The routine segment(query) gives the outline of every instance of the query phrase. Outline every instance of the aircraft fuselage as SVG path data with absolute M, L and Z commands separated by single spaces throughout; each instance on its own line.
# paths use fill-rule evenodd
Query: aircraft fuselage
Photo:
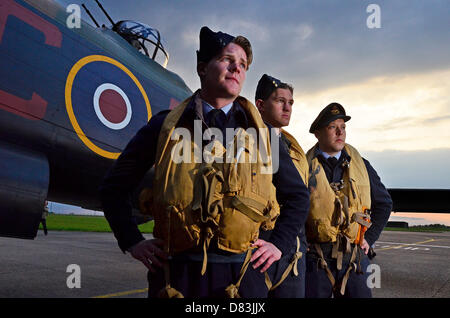
M 0 235 L 31 238 L 35 237 L 45 199 L 95 209 L 101 208 L 96 191 L 105 173 L 135 133 L 148 122 L 152 114 L 175 105 L 192 93 L 181 78 L 140 53 L 116 33 L 106 28 L 94 28 L 83 21 L 80 28 L 68 28 L 66 24 L 67 13 L 62 7 L 50 1 L 39 1 L 3 0 L 0 5 L 0 178 Z

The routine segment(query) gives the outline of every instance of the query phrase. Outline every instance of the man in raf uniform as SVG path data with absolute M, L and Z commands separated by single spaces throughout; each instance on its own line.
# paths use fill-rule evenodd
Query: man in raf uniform
M 263 272 L 283 255 L 289 252 L 306 217 L 297 213 L 297 207 L 309 202 L 307 189 L 297 182 L 298 174 L 287 152 L 280 147 L 279 162 L 283 168 L 277 171 L 267 170 L 268 163 L 262 160 L 264 147 L 269 155 L 271 150 L 268 131 L 255 107 L 244 98 L 239 96 L 252 58 L 251 43 L 242 36 L 235 37 L 225 33 L 212 31 L 204 26 L 200 32 L 200 49 L 197 53 L 197 72 L 200 78 L 201 89 L 171 111 L 162 112 L 156 115 L 136 134 L 116 161 L 100 188 L 105 215 L 123 252 L 127 251 L 148 268 L 149 297 L 266 297 Z M 143 237 L 131 215 L 130 196 L 144 175 L 155 164 L 152 211 L 155 222 L 153 235 L 156 239 L 147 240 Z M 193 135 L 196 129 L 200 129 L 200 136 L 210 136 L 211 143 L 205 145 L 178 136 L 187 131 Z M 201 155 L 200 160 L 175 160 L 173 153 L 180 153 L 180 146 L 184 155 L 196 155 L 198 148 L 214 160 L 208 161 Z M 269 240 L 258 239 L 260 227 L 274 230 Z M 253 127 L 262 143 L 254 142 L 255 147 L 248 146 L 253 137 L 246 131 Z M 262 272 L 250 271 L 243 275 L 250 262 Z M 226 150 L 218 136 L 226 131 Z M 278 202 L 282 208 L 274 229 L 274 221 L 279 213 Z M 244 146 L 238 142 L 238 137 L 247 142 Z M 233 149 L 235 157 L 228 158 Z M 257 159 L 249 163 L 250 157 Z M 230 137 L 229 128 L 234 135 Z M 251 251 L 256 248 L 252 256 Z
M 293 87 L 271 76 L 264 74 L 259 81 L 257 87 L 255 97 L 255 103 L 264 121 L 268 124 L 277 129 L 280 139 L 280 146 L 285 147 L 289 154 L 301 178 L 299 181 L 302 185 L 307 184 L 308 178 L 308 166 L 305 154 L 303 150 L 295 138 L 281 128 L 289 125 L 293 103 Z M 269 297 L 278 298 L 305 298 L 305 280 L 306 252 L 307 246 L 304 225 L 302 225 L 295 244 L 291 248 L 290 252 L 282 256 L 278 262 L 268 270 L 268 277 L 270 281 L 269 288 Z M 296 207 L 299 214 L 307 214 L 309 206 L 305 205 Z M 262 231 L 260 237 L 270 237 L 270 231 Z
M 380 234 L 387 222 L 392 208 L 392 201 L 388 192 L 374 169 L 367 160 L 361 157 L 357 150 L 345 142 L 346 138 L 346 123 L 349 119 L 342 105 L 332 102 L 322 110 L 311 126 L 309 132 L 314 134 L 319 142 L 307 152 L 309 167 L 310 210 L 306 226 L 306 233 L 309 245 L 307 256 L 306 283 L 306 298 L 348 297 L 371 297 L 371 291 L 367 285 L 367 267 L 370 263 L 367 255 Z

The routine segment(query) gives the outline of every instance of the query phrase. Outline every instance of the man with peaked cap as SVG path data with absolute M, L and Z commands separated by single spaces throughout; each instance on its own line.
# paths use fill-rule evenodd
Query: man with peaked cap
M 278 130 L 280 139 L 280 145 L 287 149 L 300 177 L 298 183 L 302 186 L 306 186 L 308 179 L 308 166 L 305 154 L 303 150 L 295 138 L 281 128 L 289 125 L 293 103 L 293 87 L 271 76 L 264 74 L 259 81 L 257 87 L 255 97 L 255 104 L 260 112 L 263 119 L 266 123 Z M 305 255 L 307 246 L 304 225 L 303 224 L 298 234 L 297 241 L 291 248 L 290 252 L 286 254 L 273 266 L 268 271 L 268 280 L 269 297 L 278 298 L 305 298 Z M 297 213 L 304 215 L 308 215 L 309 205 L 305 204 L 297 207 Z M 270 237 L 270 231 L 262 231 L 260 237 Z
M 374 256 L 371 247 L 378 238 L 389 218 L 392 207 L 392 201 L 388 192 L 371 164 L 359 154 L 355 148 L 346 143 L 346 123 L 351 117 L 347 115 L 343 106 L 337 103 L 331 103 L 321 111 L 311 126 L 309 132 L 314 134 L 319 142 L 306 153 L 309 166 L 310 211 L 306 225 L 306 231 L 309 247 L 306 260 L 307 264 L 306 275 L 306 298 L 349 297 L 371 297 L 371 291 L 367 285 L 369 258 Z
M 246 38 L 213 31 L 204 26 L 200 32 L 200 49 L 197 53 L 197 70 L 202 88 L 172 110 L 158 113 L 133 138 L 109 171 L 100 189 L 105 215 L 122 250 L 143 263 L 149 270 L 149 297 L 266 297 L 264 274 L 258 271 L 245 272 L 250 262 L 263 272 L 284 254 L 288 253 L 305 218 L 296 212 L 296 207 L 309 202 L 307 188 L 299 186 L 296 178 L 297 172 L 287 152 L 282 148 L 276 153 L 283 168 L 276 171 L 267 168 L 268 163 L 262 161 L 263 149 L 270 155 L 272 147 L 267 129 L 254 105 L 239 95 L 252 59 L 251 44 Z M 145 240 L 131 217 L 130 196 L 147 170 L 155 164 L 152 211 L 155 220 L 154 239 Z M 279 211 L 278 200 L 282 211 L 269 240 L 258 239 L 260 228 L 272 228 Z M 251 128 L 257 132 L 261 143 L 253 143 L 256 147 L 238 144 L 238 136 L 246 141 L 254 141 L 247 131 Z M 206 145 L 186 137 L 186 132 L 192 135 L 199 130 L 200 136 L 209 136 L 210 143 Z M 181 147 L 183 154 L 193 155 L 196 160 L 176 161 L 174 155 Z M 228 142 L 223 143 L 222 132 L 226 132 Z M 198 149 L 203 150 L 201 158 L 195 156 Z M 205 154 L 215 160 L 205 161 Z M 249 162 L 253 154 L 256 162 Z

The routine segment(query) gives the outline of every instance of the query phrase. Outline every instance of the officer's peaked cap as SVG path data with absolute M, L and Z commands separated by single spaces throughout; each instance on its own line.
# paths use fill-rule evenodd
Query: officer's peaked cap
M 351 117 L 346 115 L 344 107 L 338 103 L 334 102 L 324 108 L 319 114 L 312 124 L 309 131 L 310 133 L 314 133 L 314 131 L 323 127 L 327 125 L 334 120 L 342 118 L 346 123 Z

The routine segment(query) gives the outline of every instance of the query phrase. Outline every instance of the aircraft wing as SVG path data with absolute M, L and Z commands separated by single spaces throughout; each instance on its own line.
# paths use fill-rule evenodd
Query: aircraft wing
M 393 211 L 398 212 L 415 212 L 446 213 L 450 213 L 450 189 L 411 189 L 396 188 L 392 189 L 388 189 L 393 201 Z

